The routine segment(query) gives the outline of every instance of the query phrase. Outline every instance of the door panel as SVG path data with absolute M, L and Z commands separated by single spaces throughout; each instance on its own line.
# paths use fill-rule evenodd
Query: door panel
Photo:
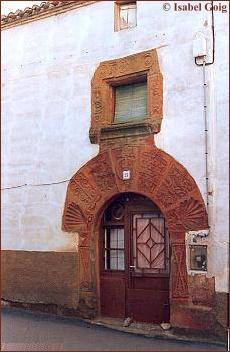
M 168 295 L 168 290 L 161 291 L 157 290 L 153 287 L 148 287 L 150 288 L 145 290 L 143 289 L 127 289 L 127 302 L 126 306 L 127 310 L 127 316 L 131 317 L 135 320 L 138 321 L 156 323 L 169 322 Z
M 109 272 L 105 273 L 101 277 L 101 314 L 105 316 L 125 318 L 125 276 L 121 273 Z
M 129 214 L 130 226 L 129 225 L 130 233 L 129 273 L 126 292 L 126 314 L 135 320 L 154 323 L 169 322 L 169 275 L 168 256 L 169 252 L 167 235 L 165 227 L 165 221 L 163 217 L 155 213 L 145 213 L 147 212 L 133 213 L 130 210 Z

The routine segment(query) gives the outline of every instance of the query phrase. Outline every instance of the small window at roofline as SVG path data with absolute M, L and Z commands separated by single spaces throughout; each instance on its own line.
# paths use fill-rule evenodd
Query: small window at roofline
M 115 4 L 115 31 L 117 31 L 130 28 L 137 26 L 137 6 L 136 1 L 116 1 Z
M 147 82 L 141 82 L 139 83 L 131 84 L 119 86 L 114 88 L 115 90 L 115 96 L 114 123 L 121 123 L 129 121 L 141 120 L 145 118 L 147 114 Z

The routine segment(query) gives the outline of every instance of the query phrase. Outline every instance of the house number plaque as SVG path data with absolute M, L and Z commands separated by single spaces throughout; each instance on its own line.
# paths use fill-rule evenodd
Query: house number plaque
M 123 173 L 123 180 L 127 180 L 130 179 L 130 170 L 124 170 Z

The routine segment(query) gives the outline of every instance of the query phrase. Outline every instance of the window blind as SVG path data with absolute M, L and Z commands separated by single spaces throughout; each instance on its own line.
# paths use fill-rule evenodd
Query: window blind
M 136 120 L 143 119 L 147 114 L 147 82 L 138 83 L 129 85 L 120 86 L 115 89 L 115 107 L 114 122 L 124 122 L 132 120 Z

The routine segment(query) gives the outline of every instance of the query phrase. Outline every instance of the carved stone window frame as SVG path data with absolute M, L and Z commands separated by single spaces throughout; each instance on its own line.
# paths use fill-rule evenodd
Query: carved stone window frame
M 163 78 L 160 71 L 156 49 L 150 50 L 118 59 L 101 62 L 99 66 L 96 70 L 93 78 L 91 82 L 91 126 L 89 135 L 91 143 L 96 144 L 100 143 L 101 137 L 105 128 L 108 137 L 108 129 L 112 131 L 120 129 L 122 134 L 126 134 L 122 131 L 124 126 L 124 132 L 129 127 L 129 134 L 133 126 L 136 135 L 137 124 L 142 131 L 144 126 L 150 133 L 156 133 L 160 132 L 161 123 L 163 116 Z M 119 123 L 113 123 L 114 111 L 114 86 L 136 83 L 142 79 L 146 76 L 147 86 L 147 115 L 142 121 L 134 122 L 131 121 Z

